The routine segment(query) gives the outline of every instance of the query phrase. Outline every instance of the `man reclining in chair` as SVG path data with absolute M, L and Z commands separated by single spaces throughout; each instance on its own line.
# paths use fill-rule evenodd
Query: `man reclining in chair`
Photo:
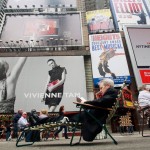
M 77 101 L 81 103 L 89 104 L 100 107 L 103 107 L 104 109 L 97 109 L 95 108 L 89 109 L 90 114 L 91 114 L 98 119 L 101 124 L 105 124 L 109 113 L 109 110 L 108 110 L 104 108 L 112 108 L 112 107 L 116 101 L 117 95 L 118 94 L 116 90 L 114 88 L 114 84 L 113 80 L 106 78 L 105 78 L 98 83 L 100 89 L 101 90 L 97 93 L 102 95 L 98 98 L 91 101 L 89 101 L 79 100 L 77 97 Z M 92 141 L 95 139 L 96 135 L 102 131 L 102 126 L 98 125 L 85 111 L 83 111 L 80 116 L 80 120 L 83 124 L 81 131 L 82 133 L 83 139 L 86 141 Z M 73 119 L 75 120 L 75 116 Z
M 41 124 L 53 122 L 61 122 L 65 119 L 61 116 L 50 116 L 46 115 L 48 116 L 45 115 L 44 117 L 39 116 L 37 111 L 34 109 L 32 109 L 29 115 L 29 120 L 30 126 L 40 125 Z

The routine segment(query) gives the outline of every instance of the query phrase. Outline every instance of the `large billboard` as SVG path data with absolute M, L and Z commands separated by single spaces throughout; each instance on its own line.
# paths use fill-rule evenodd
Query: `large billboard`
M 44 8 L 45 7 L 49 7 L 47 6 L 50 5 L 50 7 L 54 7 L 58 6 L 57 7 L 65 5 L 63 6 L 68 7 L 77 7 L 76 2 L 76 0 L 8 0 L 7 5 L 7 7 L 11 6 L 13 8 L 17 8 L 17 6 L 22 7 L 20 8 L 25 8 L 25 6 L 26 4 L 28 8 L 33 8 L 33 4 L 35 7 L 36 8 L 40 8 L 42 4 Z
M 110 0 L 110 8 L 112 12 L 112 15 L 114 19 L 114 22 L 116 30 L 122 31 L 123 29 L 123 25 L 126 24 L 132 24 L 136 25 L 143 24 L 150 24 L 150 19 L 147 11 L 145 6 L 143 2 L 143 0 Z
M 98 10 L 90 11 L 86 12 L 86 21 L 87 19 L 88 30 L 89 34 L 94 33 L 105 32 L 109 32 L 113 30 L 114 30 L 113 19 L 112 21 L 111 13 L 109 9 L 100 9 L 102 10 Z
M 150 54 L 150 42 L 149 38 L 150 32 L 150 26 L 148 25 L 135 26 L 133 25 L 126 25 L 125 27 L 124 25 L 124 30 L 125 36 L 127 43 L 128 49 L 130 56 L 130 60 L 131 58 L 132 65 L 136 79 L 137 86 L 141 86 L 143 84 L 150 84 L 150 62 L 149 58 Z
M 58 111 L 60 106 L 64 105 L 66 111 L 73 111 L 77 110 L 75 104 L 72 103 L 76 100 L 76 96 L 82 96 L 86 98 L 86 87 L 85 72 L 83 56 L 52 56 L 46 57 L 48 56 L 42 57 L 26 57 L 28 58 L 20 57 L 0 57 L 0 67 L 1 75 L 0 77 L 1 81 L 7 81 L 5 82 L 0 82 L 1 89 L 0 90 L 0 113 L 10 113 L 10 109 L 7 108 L 14 103 L 14 107 L 15 113 L 17 110 L 22 108 L 25 111 L 30 112 L 32 108 L 38 111 L 42 109 L 46 109 L 50 111 L 49 106 L 56 105 L 54 100 L 58 101 L 57 102 L 57 107 L 55 111 Z M 3 64 L 8 64 L 10 69 L 7 71 L 7 77 L 2 74 L 3 69 L 2 68 Z M 52 90 L 53 87 L 62 80 L 63 78 L 63 83 L 56 87 Z M 51 66 L 55 64 L 49 59 L 53 59 L 55 61 L 57 68 Z M 53 67 L 55 70 L 51 71 Z M 63 90 L 61 89 L 63 85 Z M 11 109 L 13 108 L 12 105 Z
M 126 59 L 123 45 L 120 33 L 108 33 L 106 34 L 98 34 L 90 35 L 89 38 L 90 45 L 90 49 L 92 60 L 93 79 L 95 88 L 96 87 L 98 87 L 98 82 L 104 78 L 111 78 L 114 80 L 115 86 L 121 86 L 125 79 L 129 82 L 130 82 L 130 79 L 129 72 Z
M 59 15 L 61 14 L 53 15 L 20 15 L 16 16 L 12 15 L 6 15 L 5 23 L 2 32 L 1 38 L 3 41 L 3 43 L 13 41 L 16 45 L 16 41 L 23 40 L 24 42 L 27 41 L 33 40 L 35 45 L 36 43 L 37 45 L 36 40 L 41 41 L 42 38 L 44 44 L 43 45 L 47 46 L 47 44 L 52 45 L 77 45 L 81 46 L 82 44 L 82 33 L 80 19 L 80 14 L 78 13 L 76 14 L 71 14 Z M 47 41 L 48 40 L 51 42 L 47 43 Z
M 146 27 L 148 28 L 139 28 L 139 26 L 132 28 L 128 28 L 128 32 L 130 39 L 130 40 L 132 44 L 132 49 L 134 53 L 135 58 L 137 67 L 150 67 L 150 57 L 149 59 L 150 51 L 150 42 L 149 38 L 150 32 L 149 26 Z

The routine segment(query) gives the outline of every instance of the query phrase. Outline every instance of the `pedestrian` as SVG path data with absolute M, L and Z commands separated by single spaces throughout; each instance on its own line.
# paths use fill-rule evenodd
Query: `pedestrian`
M 1 121 L 0 123 L 0 140 L 3 141 L 5 131 L 5 127 Z
M 64 136 L 65 136 L 65 139 L 69 139 L 68 134 L 67 134 L 67 126 L 66 125 L 61 125 L 58 130 L 56 130 L 56 132 L 54 133 L 54 139 L 60 139 L 58 138 L 58 134 L 64 129 Z M 65 123 L 65 121 L 69 121 L 69 119 L 67 118 L 64 113 L 64 110 L 66 110 L 64 109 L 64 106 L 61 106 L 59 110 L 59 118 L 62 120 L 63 120 L 63 122 L 62 123 Z M 66 120 L 64 121 L 64 120 Z
M 6 141 L 11 141 L 12 139 L 12 135 L 10 134 L 12 134 L 11 130 L 12 132 L 11 124 L 8 122 L 5 123 L 6 131 L 5 129 L 6 135 Z
M 19 132 L 18 127 L 18 120 L 21 118 L 23 111 L 22 109 L 19 109 L 17 113 L 17 114 L 14 115 L 13 122 L 13 128 L 14 126 L 13 133 L 14 137 L 18 138 L 18 130 Z

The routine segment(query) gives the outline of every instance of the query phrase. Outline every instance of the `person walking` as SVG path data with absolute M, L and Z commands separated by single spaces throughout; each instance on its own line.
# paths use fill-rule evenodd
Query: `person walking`
M 63 125 L 61 126 L 60 127 L 57 131 L 56 129 L 56 132 L 54 134 L 54 139 L 59 139 L 58 136 L 58 135 L 64 128 L 64 133 L 65 139 L 69 139 L 67 132 L 67 126 Z M 70 121 L 69 120 L 64 114 L 64 106 L 61 106 L 59 109 L 59 116 L 60 120 L 63 120 L 63 123 L 66 121 Z M 64 121 L 64 120 L 65 120 L 65 121 Z
M 13 133 L 14 137 L 18 138 L 18 120 L 21 118 L 23 111 L 22 109 L 19 109 L 17 113 L 17 114 L 14 115 L 13 122 L 13 128 L 14 126 Z

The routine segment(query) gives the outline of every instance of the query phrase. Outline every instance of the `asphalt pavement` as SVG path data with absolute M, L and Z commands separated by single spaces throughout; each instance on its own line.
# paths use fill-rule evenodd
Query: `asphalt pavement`
M 95 140 L 92 142 L 86 142 L 82 140 L 81 141 L 80 145 L 70 146 L 70 139 L 65 139 L 62 137 L 58 140 L 53 140 L 50 138 L 46 141 L 35 142 L 34 144 L 30 146 L 16 147 L 16 139 L 14 139 L 11 141 L 4 141 L 6 140 L 0 141 L 0 149 L 3 150 L 17 150 L 15 149 L 22 150 L 150 150 L 150 137 L 142 137 L 140 133 L 139 135 L 139 132 L 134 132 L 134 134 L 126 134 L 122 135 L 118 133 L 113 133 L 112 135 L 116 140 L 118 143 L 118 145 L 115 145 L 109 137 L 106 139 Z M 74 140 L 74 142 L 77 142 L 79 138 L 77 135 Z M 150 130 L 149 130 L 145 133 L 150 135 Z

